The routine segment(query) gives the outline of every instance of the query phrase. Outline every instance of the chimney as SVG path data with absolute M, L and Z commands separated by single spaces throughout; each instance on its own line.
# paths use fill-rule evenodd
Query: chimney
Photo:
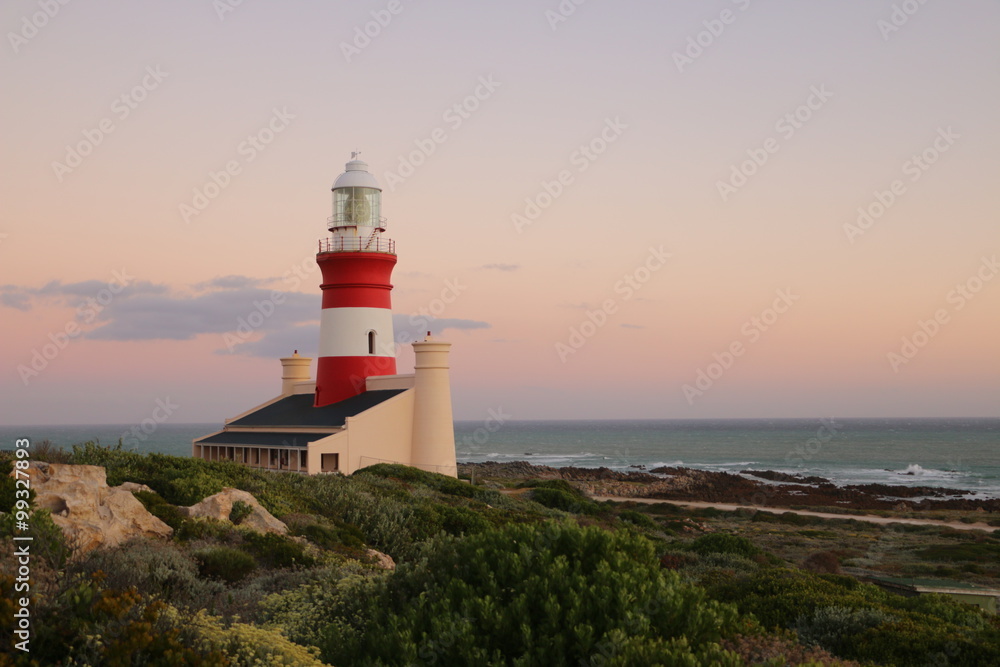
M 296 349 L 293 356 L 280 359 L 282 366 L 282 395 L 291 395 L 294 391 L 294 384 L 300 382 L 308 382 L 310 379 L 310 366 L 312 358 L 300 357 Z

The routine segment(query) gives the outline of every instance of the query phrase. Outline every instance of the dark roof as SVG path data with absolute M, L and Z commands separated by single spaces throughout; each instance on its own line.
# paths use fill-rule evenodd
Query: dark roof
M 226 431 L 221 433 L 195 440 L 195 444 L 213 444 L 243 446 L 263 446 L 276 448 L 305 447 L 312 442 L 329 436 L 331 433 L 273 432 L 238 432 Z
M 343 427 L 347 417 L 355 416 L 405 391 L 405 389 L 368 391 L 339 402 L 320 407 L 313 407 L 314 394 L 303 394 L 288 396 L 230 423 L 229 426 L 308 427 Z

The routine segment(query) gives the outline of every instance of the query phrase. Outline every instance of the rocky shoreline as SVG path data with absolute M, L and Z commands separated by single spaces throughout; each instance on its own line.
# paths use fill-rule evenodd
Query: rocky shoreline
M 823 477 L 805 477 L 770 471 L 744 471 L 740 474 L 717 472 L 678 467 L 662 467 L 647 471 L 624 472 L 603 468 L 554 467 L 533 465 L 525 461 L 507 462 L 460 463 L 458 467 L 461 476 L 474 476 L 476 480 L 561 479 L 571 482 L 589 494 L 610 496 L 786 507 L 799 506 L 824 507 L 858 510 L 886 510 L 909 511 L 950 510 L 991 513 L 1000 512 L 1000 499 L 967 498 L 970 492 L 959 489 L 876 484 L 838 486 Z

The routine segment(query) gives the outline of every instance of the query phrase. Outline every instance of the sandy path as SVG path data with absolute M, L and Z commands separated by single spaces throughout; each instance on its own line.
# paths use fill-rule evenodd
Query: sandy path
M 591 496 L 594 501 L 634 502 L 648 504 L 668 503 L 686 508 L 713 508 L 726 511 L 733 511 L 749 509 L 777 514 L 789 512 L 796 514 L 819 517 L 826 519 L 852 519 L 879 524 L 889 524 L 893 523 L 923 525 L 953 528 L 961 530 L 983 530 L 989 532 L 996 531 L 1000 528 L 983 523 L 968 524 L 959 522 L 948 522 L 920 519 L 886 517 L 870 515 L 851 515 L 768 507 L 755 507 L 731 504 L 658 499 L 605 496 Z

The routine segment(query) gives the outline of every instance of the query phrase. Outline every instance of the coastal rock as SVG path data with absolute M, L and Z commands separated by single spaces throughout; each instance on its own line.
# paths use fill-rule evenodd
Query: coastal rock
M 946 510 L 1000 512 L 1000 499 L 969 498 L 967 490 L 878 484 L 839 486 L 822 477 L 809 477 L 771 471 L 743 471 L 748 475 L 768 480 L 770 484 L 744 475 L 671 466 L 659 467 L 647 472 L 623 472 L 606 468 L 588 468 L 535 466 L 521 461 L 509 463 L 490 462 L 460 464 L 460 473 L 474 474 L 478 483 L 491 480 L 564 479 L 590 495 L 722 503 L 753 506 L 790 507 L 834 507 L 857 510 L 891 510 L 902 502 L 911 511 Z
M 32 462 L 27 470 L 32 488 L 36 491 L 35 506 L 50 511 L 54 522 L 62 531 L 73 550 L 78 553 L 84 553 L 99 547 L 115 546 L 135 537 L 168 537 L 173 533 L 171 528 L 148 512 L 129 490 L 107 485 L 105 468 L 97 466 Z
M 392 557 L 387 554 L 378 551 L 374 549 L 367 549 L 366 555 L 373 560 L 373 564 L 379 568 L 392 571 L 396 569 L 396 564 Z
M 828 479 L 816 476 L 804 476 L 797 474 L 791 474 L 767 470 L 742 470 L 741 474 L 748 475 L 772 481 L 781 482 L 826 485 L 832 484 Z
M 193 506 L 177 508 L 188 517 L 207 517 L 223 521 L 230 521 L 230 516 L 234 503 L 241 501 L 250 506 L 252 511 L 241 521 L 239 525 L 261 533 L 287 534 L 288 529 L 287 525 L 276 518 L 271 514 L 248 492 L 230 487 L 226 487 L 220 492 L 206 498 Z
M 145 484 L 130 482 L 125 482 L 116 488 L 134 493 L 142 491 L 154 493 L 153 489 Z

